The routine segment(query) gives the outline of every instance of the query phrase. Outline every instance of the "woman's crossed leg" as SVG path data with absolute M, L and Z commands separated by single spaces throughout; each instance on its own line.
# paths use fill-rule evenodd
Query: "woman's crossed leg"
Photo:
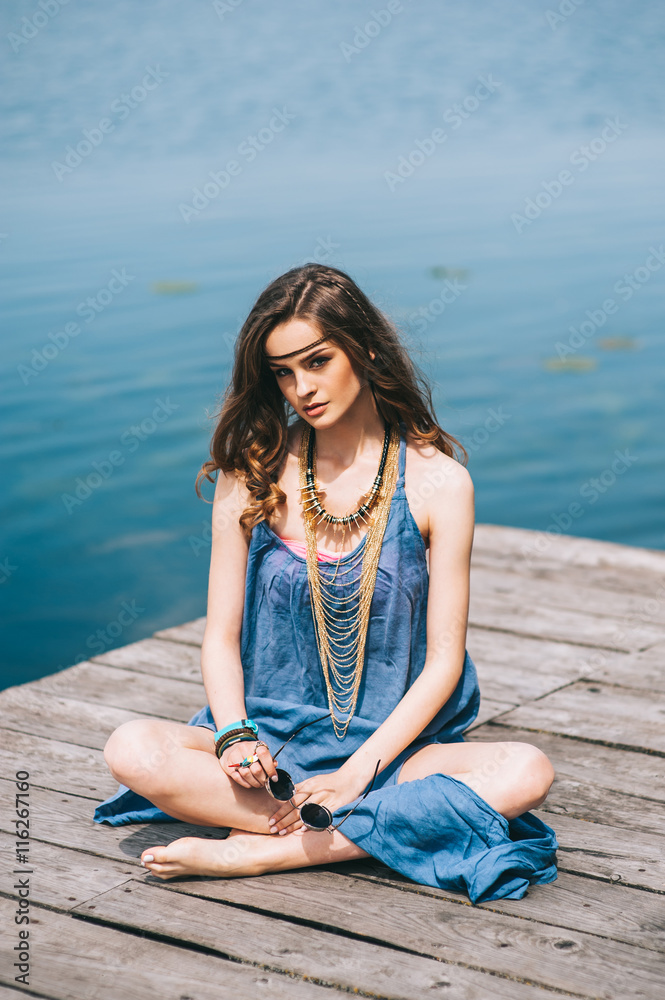
M 368 857 L 369 855 L 338 831 L 331 833 L 300 829 L 282 836 L 269 833 L 268 819 L 279 805 L 265 789 L 244 789 L 227 777 L 214 753 L 214 737 L 209 729 L 157 720 L 136 720 L 124 724 L 112 734 L 105 748 L 105 758 L 113 776 L 175 818 L 200 825 L 232 827 L 228 839 L 216 841 L 191 837 L 181 838 L 169 844 L 148 848 L 141 854 L 142 864 L 163 880 L 183 875 L 246 876 Z M 515 742 L 430 744 L 410 756 L 400 770 L 398 782 L 420 779 L 434 773 L 445 773 L 468 785 L 497 811 L 509 820 L 543 803 L 555 774 L 545 754 L 529 744 Z

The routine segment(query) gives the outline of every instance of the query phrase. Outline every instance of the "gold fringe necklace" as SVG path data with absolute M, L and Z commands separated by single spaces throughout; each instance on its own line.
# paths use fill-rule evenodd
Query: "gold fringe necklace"
M 378 473 L 369 492 L 363 495 L 361 504 L 356 512 L 338 517 L 328 513 L 320 502 L 321 488 L 316 479 L 315 433 L 310 424 L 303 430 L 299 455 L 299 485 L 306 539 L 308 580 L 318 648 L 328 695 L 328 700 L 335 733 L 339 739 L 343 739 L 354 714 L 362 675 L 369 616 L 384 533 L 397 480 L 400 438 L 398 429 L 386 423 L 383 449 Z M 317 554 L 316 527 L 321 523 L 333 524 L 335 532 L 341 527 L 343 545 L 347 524 L 358 525 L 360 521 L 368 525 L 368 532 L 340 573 L 341 556 L 348 554 L 341 551 L 332 579 L 323 580 Z M 362 569 L 353 580 L 338 582 L 336 578 L 350 576 L 362 557 Z M 336 713 L 349 715 L 343 722 Z M 357 590 L 349 593 L 348 588 L 357 584 Z M 339 656 L 333 646 L 343 651 Z

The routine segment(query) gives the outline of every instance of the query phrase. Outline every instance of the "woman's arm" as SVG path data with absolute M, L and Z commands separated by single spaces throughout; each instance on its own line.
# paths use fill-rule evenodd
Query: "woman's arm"
M 226 474 L 219 470 L 213 502 L 212 521 L 212 548 L 209 578 L 207 618 L 201 653 L 201 672 L 208 701 L 216 726 L 220 728 L 247 717 L 244 693 L 244 681 L 240 649 L 249 544 L 237 520 L 248 503 L 248 491 L 234 473 Z M 258 750 L 261 761 L 248 768 L 230 768 L 230 764 L 239 762 L 254 749 L 255 741 L 242 741 L 225 750 L 220 762 L 226 774 L 243 787 L 261 787 L 266 778 L 276 772 L 269 750 L 265 748 Z
M 226 474 L 219 470 L 215 490 L 212 513 L 212 546 L 208 589 L 207 618 L 201 653 L 201 668 L 204 686 L 213 717 L 218 728 L 246 717 L 243 676 L 240 654 L 240 642 L 245 593 L 245 580 L 249 545 L 237 520 L 245 505 L 244 491 L 234 473 Z
M 381 771 L 391 763 L 399 753 L 415 739 L 446 703 L 457 686 L 464 664 L 469 602 L 470 563 L 474 529 L 474 490 L 471 478 L 465 467 L 440 453 L 432 461 L 438 463 L 443 474 L 443 481 L 429 501 L 429 582 L 427 616 L 427 647 L 425 664 L 422 672 L 389 716 L 340 769 L 360 793 L 372 777 L 377 760 L 381 760 Z

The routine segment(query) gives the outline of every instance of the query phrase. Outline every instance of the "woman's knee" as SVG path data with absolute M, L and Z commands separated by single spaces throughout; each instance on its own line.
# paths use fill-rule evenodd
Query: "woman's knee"
M 170 753 L 178 749 L 178 745 L 157 720 L 137 719 L 122 724 L 110 736 L 104 748 L 104 758 L 111 773 L 116 780 L 131 787 L 135 780 L 159 775 L 160 765 L 165 763 Z
M 520 743 L 519 761 L 514 774 L 518 791 L 525 801 L 524 811 L 535 808 L 542 804 L 546 799 L 555 776 L 555 771 L 548 757 L 538 748 L 530 744 Z

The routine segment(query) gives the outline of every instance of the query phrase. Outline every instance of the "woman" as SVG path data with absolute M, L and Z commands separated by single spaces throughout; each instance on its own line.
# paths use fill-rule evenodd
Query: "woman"
M 465 648 L 474 516 L 473 484 L 454 447 L 460 444 L 436 424 L 428 384 L 409 359 L 394 328 L 343 270 L 309 263 L 276 278 L 260 295 L 238 336 L 232 379 L 199 481 L 216 470 L 208 612 L 200 662 L 208 703 L 187 725 L 150 719 L 127 722 L 110 735 L 104 758 L 122 788 L 96 810 L 95 821 L 117 823 L 169 818 L 233 829 L 226 840 L 184 838 L 143 851 L 142 864 L 161 879 L 193 874 L 243 876 L 374 856 L 418 882 L 467 891 L 472 900 L 524 895 L 529 883 L 555 879 L 555 833 L 527 811 L 544 802 L 554 773 L 544 753 L 527 743 L 465 743 L 462 734 L 477 716 L 479 697 L 475 668 Z

